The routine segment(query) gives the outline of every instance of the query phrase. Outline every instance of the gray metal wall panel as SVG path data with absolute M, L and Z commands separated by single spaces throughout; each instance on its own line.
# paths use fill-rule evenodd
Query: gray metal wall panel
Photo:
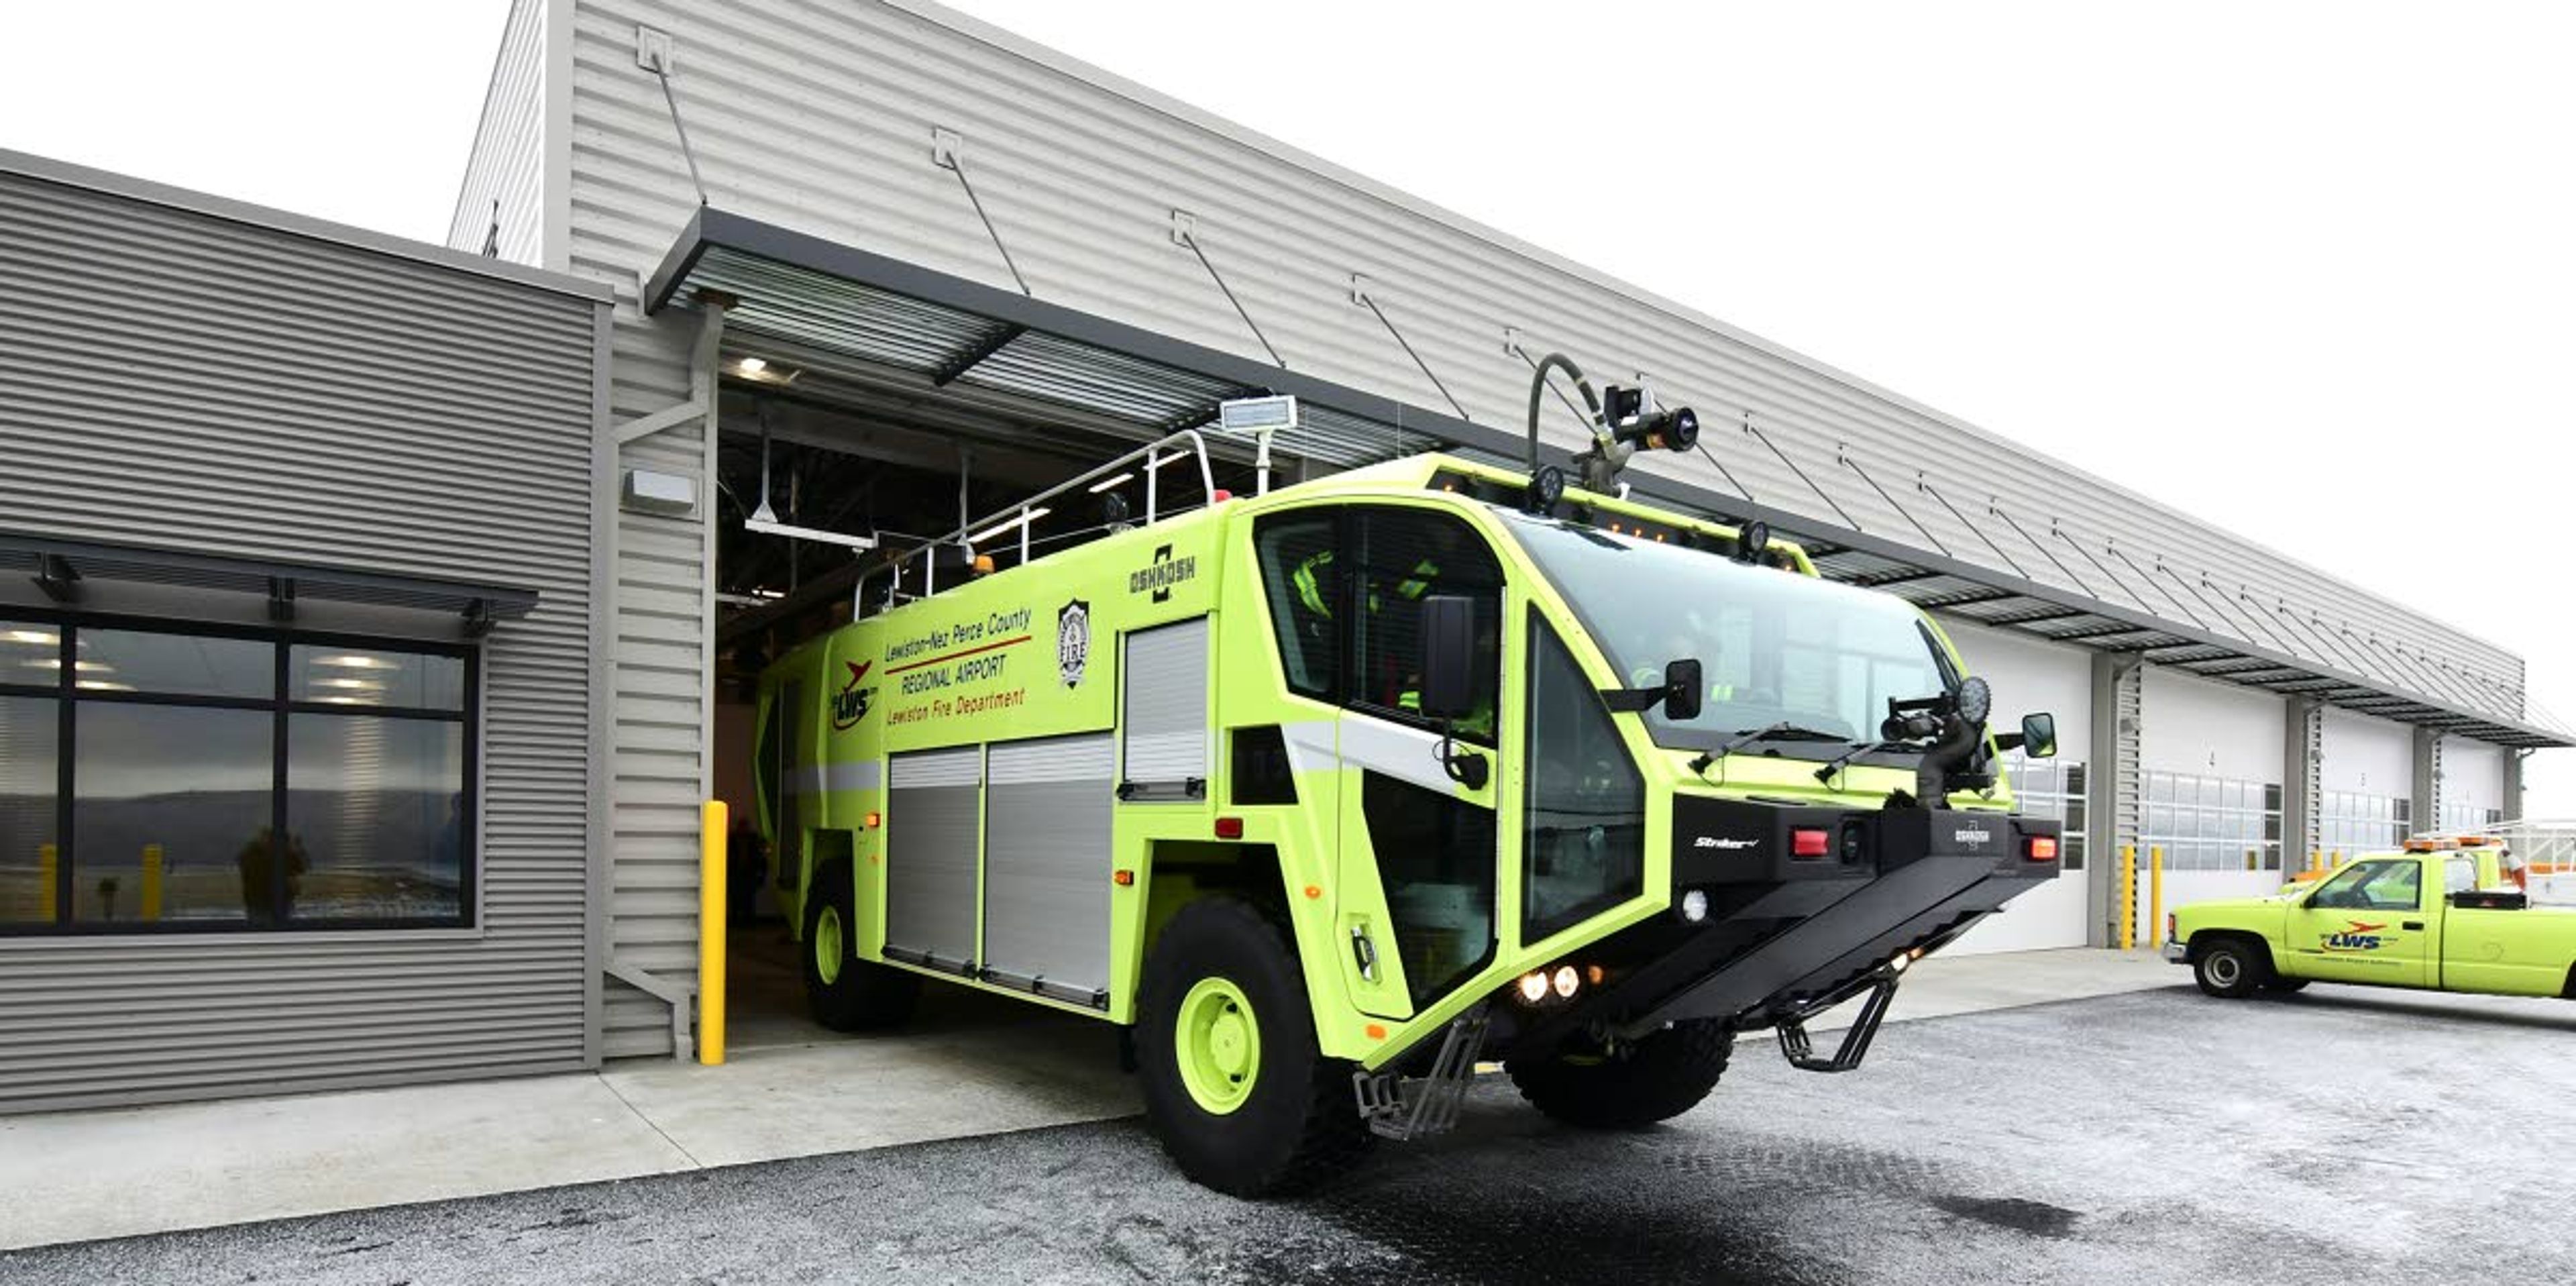
M 990 753 L 984 916 L 986 966 L 1087 991 L 1107 987 L 1111 900 L 1113 751 L 1108 733 L 993 744 Z
M 1561 346 L 1599 373 L 1652 372 L 1666 397 L 1701 408 L 1715 449 L 1756 500 L 1921 544 L 2006 571 L 1989 538 L 2032 577 L 2162 613 L 2205 618 L 2212 630 L 2332 662 L 2348 647 L 2374 672 L 2400 672 L 2364 635 L 2427 652 L 2457 669 L 2441 678 L 2519 716 L 2521 667 L 2512 654 L 2240 538 L 1805 357 L 934 5 L 759 0 L 719 7 L 583 1 L 575 6 L 575 264 L 616 281 L 650 264 L 695 204 L 656 82 L 633 65 L 634 28 L 640 21 L 673 32 L 681 49 L 675 85 L 715 204 L 1004 286 L 1009 277 L 953 174 L 930 162 L 931 129 L 957 130 L 982 201 L 1038 296 L 1256 357 L 1260 349 L 1196 259 L 1169 236 L 1173 208 L 1195 215 L 1200 244 L 1294 369 L 1433 406 L 1438 396 L 1348 286 L 1355 272 L 1476 420 L 1517 424 L 1529 368 L 1503 344 L 1506 327 L 1536 351 Z M 2231 596 L 2242 585 L 2264 617 L 2255 623 L 2204 606 L 2180 585 L 2150 583 L 2159 558 L 2196 582 L 2204 571 Z M 1658 457 L 1642 467 L 1733 490 L 1698 457 Z M 1977 523 L 1978 537 L 1913 485 L 1919 475 Z M 1986 515 L 1989 495 L 2019 513 L 2029 541 Z M 1737 427 L 1748 412 L 1795 469 Z M 1577 441 L 1572 418 L 1557 415 L 1548 432 L 1559 445 Z M 1906 507 L 1899 514 L 1862 478 L 1863 469 Z M 2113 539 L 2143 575 L 2109 553 Z
M 1208 621 L 1204 617 L 1125 634 L 1120 677 L 1123 708 L 1121 777 L 1128 784 L 1161 786 L 1208 778 Z
M 466 173 L 461 184 L 446 243 L 450 248 L 479 253 L 493 240 L 499 259 L 543 267 L 547 186 L 547 22 L 555 0 L 513 0 L 495 61 Z
M 0 342 L 0 523 L 49 535 L 526 586 L 541 594 L 536 611 L 485 640 L 477 928 L 464 931 L 0 939 L 0 1111 L 582 1067 L 585 1062 L 587 777 L 591 749 L 591 472 L 596 303 L 560 292 L 14 171 L 0 171 L 0 279 L 10 283 Z M 121 590 L 100 583 L 90 597 L 111 610 Z M 451 623 L 412 622 L 451 639 Z
M 885 820 L 886 870 L 886 941 L 889 947 L 931 953 L 950 963 L 976 958 L 978 868 L 982 834 L 981 748 L 962 749 L 901 753 L 891 756 L 891 777 Z

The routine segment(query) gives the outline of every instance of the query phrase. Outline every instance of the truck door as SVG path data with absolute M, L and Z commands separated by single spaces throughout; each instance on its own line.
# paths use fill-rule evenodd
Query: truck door
M 2288 914 L 2284 930 L 2290 957 L 2285 963 L 2296 976 L 2332 981 L 2411 987 L 2432 986 L 2433 943 L 2422 859 L 2410 857 L 2358 861 L 2326 881 Z
M 1342 964 L 1352 994 L 1365 1012 L 1403 1018 L 1444 994 L 1492 959 L 1496 947 L 1498 850 L 1496 817 L 1503 576 L 1486 539 L 1459 516 L 1434 508 L 1388 504 L 1296 511 L 1267 519 L 1256 535 L 1291 692 L 1332 704 L 1332 756 L 1339 769 L 1335 826 L 1337 923 L 1351 954 Z M 1452 776 L 1442 757 L 1443 729 L 1419 709 L 1422 603 L 1434 594 L 1466 597 L 1475 604 L 1479 658 L 1473 709 L 1447 729 L 1453 755 L 1482 760 L 1485 780 L 1474 787 Z M 1291 755 L 1316 756 L 1320 739 L 1313 727 L 1288 729 Z

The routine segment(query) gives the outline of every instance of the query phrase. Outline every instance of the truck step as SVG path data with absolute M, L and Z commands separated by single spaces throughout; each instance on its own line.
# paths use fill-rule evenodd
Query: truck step
M 1359 1111 L 1372 1132 L 1381 1137 L 1405 1141 L 1440 1134 L 1454 1127 L 1462 1101 L 1475 1076 L 1478 1059 L 1486 1038 L 1489 1019 L 1481 1006 L 1450 1023 L 1428 1077 L 1404 1079 L 1393 1073 L 1354 1072 L 1353 1080 Z
M 1898 974 L 1884 970 L 1874 983 L 1853 1026 L 1846 1031 L 1834 1055 L 1827 1059 L 1814 1054 L 1805 1026 L 1806 1013 L 1779 1022 L 1776 1034 L 1784 1057 L 1793 1067 L 1813 1072 L 1838 1073 L 1859 1068 L 1883 1020 L 1897 990 Z

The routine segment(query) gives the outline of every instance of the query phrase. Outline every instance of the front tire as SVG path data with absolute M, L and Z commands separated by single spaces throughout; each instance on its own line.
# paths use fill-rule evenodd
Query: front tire
M 2204 993 L 2217 998 L 2238 999 L 2251 995 L 2272 977 L 2268 958 L 2259 947 L 2242 938 L 2224 937 L 2210 940 L 2196 947 L 2193 960 L 2195 982 Z
M 846 1032 L 894 1027 L 908 1020 L 917 1004 L 921 983 L 920 975 L 856 958 L 857 938 L 852 867 L 835 859 L 817 870 L 803 903 L 802 969 L 810 1013 L 818 1023 L 833 1031 Z
M 2269 992 L 2283 994 L 2291 994 L 2304 990 L 2311 980 L 2303 978 L 2286 978 L 2275 975 L 2263 983 L 2263 989 Z
M 1145 965 L 1136 1011 L 1135 1045 L 1147 1115 L 1164 1149 L 1187 1178 L 1235 1196 L 1253 1197 L 1296 1191 L 1346 1170 L 1372 1139 L 1357 1113 L 1351 1064 L 1321 1055 L 1299 964 L 1281 930 L 1245 902 L 1210 897 L 1184 906 L 1162 932 Z
M 1717 1020 L 1679 1022 L 1615 1054 L 1588 1055 L 1576 1050 L 1561 1050 L 1542 1057 L 1508 1060 L 1505 1068 L 1524 1098 L 1545 1115 L 1587 1129 L 1635 1129 L 1670 1119 L 1696 1106 L 1717 1086 L 1735 1045 L 1733 1028 Z

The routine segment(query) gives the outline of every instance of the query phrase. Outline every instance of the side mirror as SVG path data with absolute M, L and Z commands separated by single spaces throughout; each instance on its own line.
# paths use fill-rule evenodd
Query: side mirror
M 1458 595 L 1430 595 L 1422 601 L 1419 711 L 1433 719 L 1452 719 L 1470 714 L 1474 700 L 1475 648 L 1475 601 Z
M 2025 714 L 2021 722 L 2020 747 L 2028 758 L 2043 759 L 2054 757 L 2058 750 L 2053 717 L 2049 712 Z
M 1705 688 L 1701 662 L 1695 658 L 1670 660 L 1665 669 L 1663 702 L 1665 718 L 1683 723 L 1696 718 L 1701 714 Z

